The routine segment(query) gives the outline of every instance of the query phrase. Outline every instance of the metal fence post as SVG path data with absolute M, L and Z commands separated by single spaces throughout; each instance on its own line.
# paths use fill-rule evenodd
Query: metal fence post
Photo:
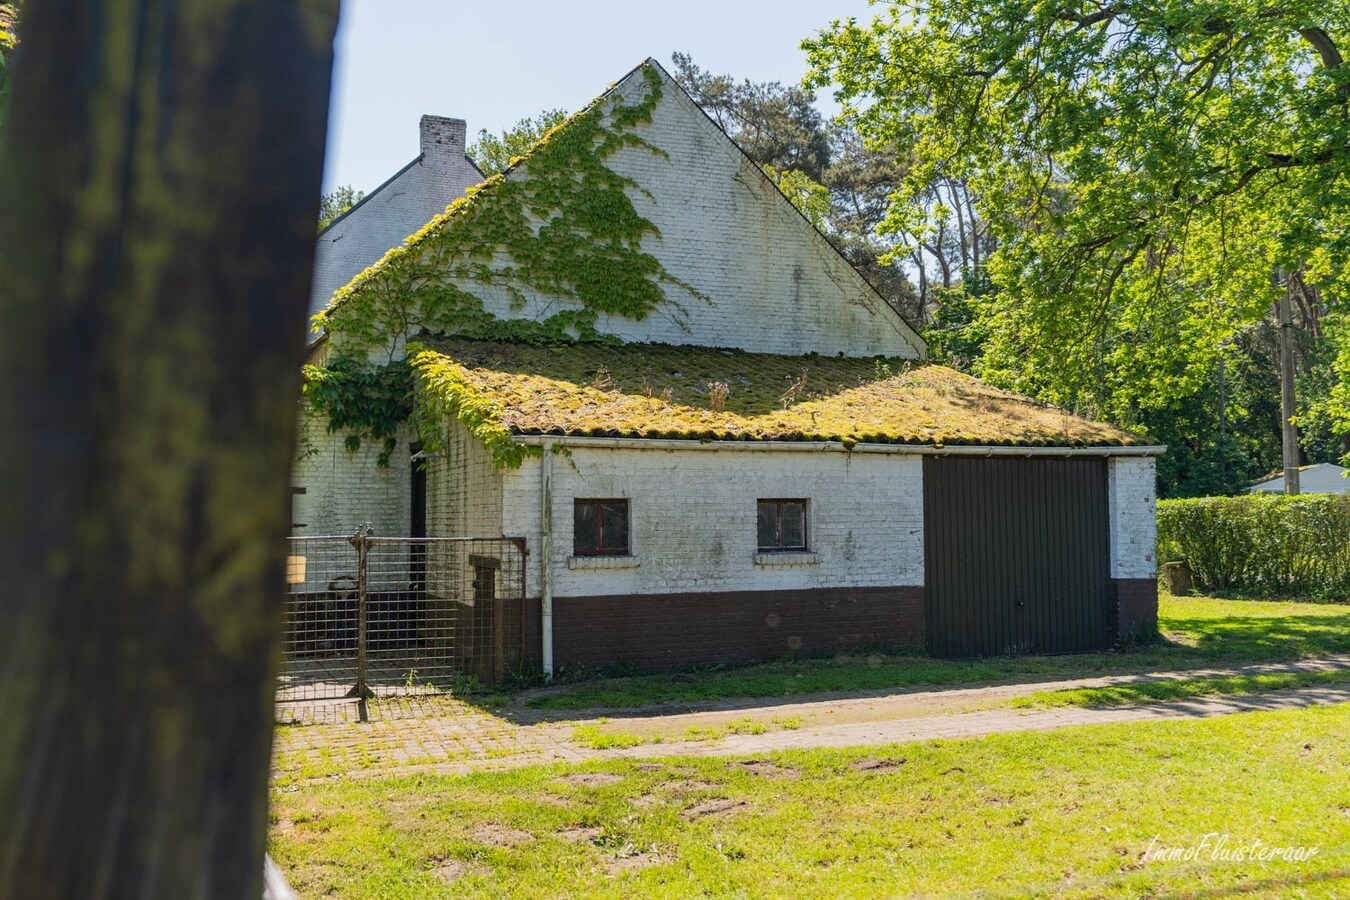
M 373 532 L 372 524 L 366 523 L 358 527 L 350 542 L 357 552 L 356 639 L 356 683 L 347 695 L 358 699 L 360 721 L 367 721 L 366 700 L 375 695 L 368 685 L 367 642 L 368 557 L 369 539 Z

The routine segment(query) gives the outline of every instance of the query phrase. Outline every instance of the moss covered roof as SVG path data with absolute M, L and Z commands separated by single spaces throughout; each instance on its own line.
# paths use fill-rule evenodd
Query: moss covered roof
M 424 391 L 432 392 L 439 405 L 472 426 L 504 436 L 534 434 L 715 440 L 1048 446 L 1114 446 L 1147 444 L 1150 439 L 994 388 L 950 368 L 896 359 L 797 357 L 750 353 L 738 350 L 653 344 L 544 346 L 445 339 L 423 340 L 411 359 Z

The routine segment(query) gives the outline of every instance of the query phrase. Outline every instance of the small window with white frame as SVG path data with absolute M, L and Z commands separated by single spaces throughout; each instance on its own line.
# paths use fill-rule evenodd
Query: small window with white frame
M 759 499 L 757 503 L 757 544 L 759 553 L 789 552 L 803 553 L 808 551 L 808 501 L 804 499 Z

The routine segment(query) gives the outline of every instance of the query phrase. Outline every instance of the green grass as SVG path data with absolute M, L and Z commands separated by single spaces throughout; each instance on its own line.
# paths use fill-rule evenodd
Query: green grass
M 609 720 L 601 719 L 594 723 L 574 726 L 572 733 L 572 740 L 579 745 L 596 750 L 633 747 L 646 743 L 660 743 L 660 737 L 639 735 L 603 728 Z
M 1298 672 L 1229 676 L 1211 676 L 1142 682 L 1101 687 L 1042 691 L 1012 700 L 1010 704 L 1013 708 L 1057 707 L 1073 706 L 1084 707 L 1112 706 L 1171 701 L 1222 695 L 1243 695 L 1307 687 L 1350 683 L 1350 671 L 1337 670 L 1318 672 Z
M 660 674 L 579 682 L 523 701 L 530 708 L 552 710 L 618 708 L 684 701 L 704 701 L 740 697 L 772 697 L 839 691 L 860 691 L 1001 681 L 1041 676 L 1071 678 L 1297 659 L 1350 652 L 1350 606 L 1276 601 L 1270 602 L 1171 597 L 1165 594 L 1160 599 L 1160 626 L 1164 642 L 1130 651 L 1011 659 L 950 660 L 880 654 L 792 660 L 744 667 L 695 671 L 693 679 Z
M 687 728 L 683 735 L 684 739 L 696 741 L 715 741 L 729 735 L 756 735 L 768 733 L 771 724 L 748 717 L 720 725 L 703 727 L 693 726 Z
M 271 852 L 299 895 L 355 898 L 633 896 L 841 897 L 1059 894 L 1072 897 L 1231 896 L 1335 897 L 1350 890 L 1350 705 L 1204 719 L 1087 727 L 880 748 L 789 752 L 751 766 L 724 759 L 617 760 L 459 776 L 412 776 L 291 783 L 274 790 Z M 1315 846 L 1318 853 L 1306 862 L 1148 859 L 1150 846 L 1184 848 L 1225 833 L 1232 845 Z

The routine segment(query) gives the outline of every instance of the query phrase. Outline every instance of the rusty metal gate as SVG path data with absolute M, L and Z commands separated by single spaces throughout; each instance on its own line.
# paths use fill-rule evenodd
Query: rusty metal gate
M 927 640 L 930 654 L 946 657 L 1078 652 L 1108 647 L 1114 639 L 1110 610 L 1109 530 L 1105 459 L 1095 458 L 925 457 L 924 490 Z
M 277 703 L 345 698 L 386 697 L 497 683 L 524 663 L 525 539 L 376 537 L 364 527 L 354 535 L 293 538 L 288 539 L 285 639 L 277 689 Z

